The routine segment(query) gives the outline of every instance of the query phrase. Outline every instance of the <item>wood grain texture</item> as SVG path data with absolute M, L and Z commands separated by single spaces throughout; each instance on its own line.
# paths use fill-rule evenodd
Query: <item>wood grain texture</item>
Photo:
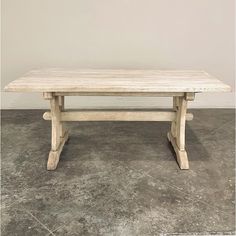
M 167 135 L 168 139 L 171 143 L 173 147 L 176 154 L 177 160 L 178 163 L 181 169 L 189 169 L 189 165 L 187 153 L 185 149 L 185 130 L 187 115 L 187 102 L 186 97 L 188 97 L 188 96 L 183 96 L 185 97 L 174 97 L 173 100 L 173 108 L 176 112 L 176 118 L 173 122 L 172 120 L 171 130 Z M 189 99 L 191 100 L 194 99 L 194 96 L 191 96 L 191 94 L 189 94 Z
M 176 112 L 154 111 L 74 111 L 68 112 L 70 111 L 64 111 L 66 112 L 61 112 L 61 121 L 174 121 L 176 118 Z M 52 113 L 48 112 L 44 112 L 43 117 L 45 120 L 51 120 L 52 118 Z M 191 120 L 193 119 L 193 115 L 189 112 L 186 116 L 186 120 Z
M 187 154 L 186 150 L 180 150 L 177 145 L 176 140 L 171 133 L 172 132 L 168 132 L 167 136 L 170 143 L 171 143 L 174 150 L 176 154 L 177 161 L 179 165 L 180 169 L 184 170 L 185 168 L 185 170 L 189 169 L 189 163 Z
M 64 96 L 60 96 L 58 97 L 59 101 L 59 105 L 60 115 L 60 121 L 61 119 L 61 112 L 65 111 L 64 110 Z M 60 123 L 60 137 L 63 137 L 65 133 L 65 131 L 66 131 L 64 127 L 64 124 L 61 120 Z
M 181 97 L 188 93 L 180 92 L 53 92 L 54 96 L 121 96 L 128 97 L 133 96 L 156 97 L 166 97 L 181 96 Z
M 176 137 L 176 116 L 175 118 L 171 123 L 171 132 L 174 137 Z M 178 105 L 177 107 L 178 103 L 178 97 L 173 97 L 173 109 L 177 114 Z
M 54 97 L 50 100 L 51 110 L 51 117 L 52 115 L 51 124 L 52 128 L 51 133 L 51 149 L 52 151 L 56 151 L 58 149 L 60 142 L 60 131 L 61 127 L 60 116 L 59 99 L 58 97 Z
M 48 171 L 49 170 L 55 170 L 59 161 L 60 155 L 62 151 L 63 147 L 65 143 L 68 139 L 68 132 L 64 130 L 63 122 L 61 122 L 61 113 L 64 109 L 64 97 L 53 96 L 50 100 L 51 110 L 51 150 L 49 154 L 47 166 Z
M 176 121 L 176 141 L 177 145 L 180 150 L 185 150 L 185 124 L 186 120 L 187 106 L 187 102 L 184 97 L 179 97 L 178 100 L 177 114 Z
M 60 138 L 60 142 L 57 150 L 51 150 L 49 153 L 47 165 L 47 170 L 55 170 L 57 167 L 58 163 L 60 159 L 60 155 L 63 149 L 63 148 L 69 137 L 68 135 L 68 131 L 66 131 L 63 137 Z
M 42 70 L 33 70 L 26 74 L 22 77 L 12 82 L 5 87 L 5 91 L 26 92 L 86 92 L 84 93 L 104 92 L 131 93 L 136 92 L 140 93 L 145 92 L 155 93 L 156 92 L 221 92 L 230 91 L 230 87 L 207 73 L 203 71 L 185 71 L 149 70 L 94 70 L 90 69 L 84 70 L 47 69 L 46 69 Z

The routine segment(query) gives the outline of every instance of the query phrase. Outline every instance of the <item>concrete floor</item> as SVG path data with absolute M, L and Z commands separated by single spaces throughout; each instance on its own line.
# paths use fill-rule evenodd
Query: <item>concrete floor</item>
M 18 111 L 2 111 L 2 220 L 2 235 L 32 236 L 39 235 L 115 235 L 127 236 L 140 235 L 190 235 L 229 234 L 234 235 L 235 226 L 234 219 L 234 155 L 235 136 L 234 123 L 234 109 L 211 110 L 193 110 L 195 119 L 187 124 L 187 147 L 190 163 L 190 170 L 183 171 L 179 169 L 173 156 L 173 152 L 165 136 L 171 124 L 164 122 L 97 122 L 72 123 L 68 124 L 70 131 L 70 141 L 65 147 L 57 170 L 53 172 L 46 171 L 46 164 L 48 153 L 50 149 L 50 122 L 42 120 L 43 111 L 38 110 Z

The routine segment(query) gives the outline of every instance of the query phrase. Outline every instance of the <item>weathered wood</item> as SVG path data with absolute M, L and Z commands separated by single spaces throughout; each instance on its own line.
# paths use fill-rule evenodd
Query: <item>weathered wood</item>
M 66 142 L 68 139 L 68 132 L 67 130 L 64 134 L 64 136 L 60 138 L 60 142 L 57 150 L 51 150 L 49 154 L 47 165 L 47 170 L 55 170 L 57 167 L 60 157 L 60 155 Z
M 184 97 L 180 97 L 181 98 L 178 98 L 177 114 L 176 121 L 176 141 L 177 145 L 180 150 L 185 150 L 185 126 L 186 118 L 187 106 L 187 102 Z
M 176 116 L 175 118 L 171 123 L 171 132 L 174 137 L 176 137 Z M 178 97 L 173 97 L 173 109 L 176 113 L 177 111 L 178 101 Z M 186 118 L 187 120 L 187 117 Z
M 64 110 L 64 96 L 59 96 L 59 102 L 60 116 L 60 120 L 61 118 L 61 112 L 65 111 Z M 64 124 L 65 123 L 61 121 L 60 124 L 60 137 L 63 137 L 65 132 Z
M 44 119 L 52 121 L 52 132 L 51 149 L 48 160 L 47 169 L 52 170 L 56 169 L 64 144 L 68 138 L 68 134 L 63 127 L 63 122 L 68 121 L 171 121 L 171 130 L 168 134 L 168 138 L 172 145 L 175 151 L 179 165 L 181 169 L 189 169 L 187 154 L 185 148 L 185 126 L 186 120 L 192 120 L 193 114 L 187 114 L 187 101 L 194 101 L 195 93 L 206 92 L 222 92 L 231 91 L 231 87 L 203 71 L 185 71 L 143 70 L 67 70 L 55 69 L 37 70 L 31 71 L 22 77 L 12 82 L 5 87 L 5 91 L 28 92 L 43 92 L 43 98 L 50 100 L 51 108 L 51 112 L 44 113 Z M 167 96 L 174 97 L 173 102 L 173 112 L 144 111 L 86 111 L 68 112 L 64 111 L 64 96 Z
M 60 116 L 59 99 L 57 96 L 55 97 L 54 97 L 50 100 L 51 108 L 51 119 L 52 123 L 51 138 L 51 147 L 52 151 L 56 151 L 57 150 L 60 143 L 60 125 L 61 127 L 60 118 L 61 120 Z
M 65 101 L 64 96 L 58 96 L 59 98 L 59 102 L 60 110 L 63 111 L 64 109 L 64 99 Z M 57 96 L 56 94 L 55 96 Z
M 177 145 L 176 140 L 171 133 L 170 131 L 167 135 L 168 139 L 171 143 L 176 154 L 177 161 L 179 165 L 180 169 L 189 169 L 189 164 L 187 154 L 188 153 L 184 150 L 180 150 L 178 146 Z
M 70 111 L 66 112 L 61 112 L 61 121 L 174 121 L 176 118 L 176 114 L 175 112 L 171 112 L 143 111 L 74 111 L 68 112 Z M 51 120 L 51 113 L 49 112 L 45 112 L 42 117 L 46 120 Z M 186 119 L 188 120 L 192 120 L 194 116 L 190 113 L 186 115 Z
M 51 124 L 52 122 L 51 131 L 51 150 L 49 154 L 48 160 L 47 167 L 48 170 L 52 170 L 56 169 L 58 162 L 59 162 L 60 154 L 62 150 L 64 145 L 68 138 L 68 132 L 65 132 L 63 125 L 61 121 L 61 112 L 64 108 L 64 98 L 60 98 L 57 96 L 53 96 L 51 100 L 50 99 L 51 109 Z
M 176 120 L 173 121 L 171 126 L 171 130 L 167 135 L 168 139 L 171 143 L 173 147 L 176 154 L 177 160 L 178 163 L 181 169 L 188 169 L 189 167 L 187 154 L 185 148 L 185 126 L 187 114 L 187 102 L 185 97 L 175 97 L 173 100 L 173 108 L 176 112 Z
M 5 87 L 5 91 L 32 92 L 76 92 L 95 93 L 99 92 L 110 93 L 131 93 L 135 92 L 139 93 L 178 92 L 199 92 L 230 91 L 230 87 L 207 73 L 203 71 L 178 71 L 174 70 L 170 71 L 160 70 L 94 70 L 75 70 L 53 69 L 48 69 L 44 70 L 35 70 L 31 71 L 22 77 L 12 82 Z
M 49 100 L 52 99 L 53 95 L 53 93 L 51 92 L 43 92 L 43 96 L 45 100 Z
M 184 96 L 185 93 L 183 92 L 121 92 L 86 92 L 55 92 L 55 96 L 121 96 L 123 97 L 128 96 L 126 97 L 134 96 L 138 96 L 143 97 L 141 96 L 148 97 L 165 97 L 180 96 Z
M 193 101 L 195 98 L 195 93 L 185 93 L 185 99 L 188 101 Z

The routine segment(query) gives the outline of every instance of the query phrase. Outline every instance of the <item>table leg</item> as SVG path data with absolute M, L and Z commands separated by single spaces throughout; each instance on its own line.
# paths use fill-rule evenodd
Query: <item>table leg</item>
M 180 167 L 180 169 L 189 169 L 189 165 L 188 160 L 187 153 L 185 149 L 185 127 L 186 119 L 187 105 L 187 101 L 185 97 L 174 97 L 173 100 L 174 105 L 174 109 L 176 112 L 176 117 L 175 121 L 172 122 L 171 126 L 171 130 L 168 134 L 168 138 L 172 145 L 175 151 L 177 159 L 177 161 Z
M 51 120 L 51 133 L 51 150 L 49 154 L 47 165 L 47 169 L 50 170 L 55 170 L 59 161 L 60 155 L 62 151 L 64 145 L 68 138 L 68 132 L 65 132 L 63 125 L 63 124 L 60 119 L 60 114 L 61 112 L 64 108 L 64 98 L 61 98 L 57 96 L 53 96 L 50 100 L 51 110 L 52 119 Z
M 175 136 L 176 138 L 176 118 L 175 120 L 171 122 L 171 132 L 174 138 Z M 178 108 L 177 106 L 178 102 L 178 97 L 173 97 L 173 109 L 176 113 Z
M 58 96 L 59 102 L 59 106 L 60 112 L 63 112 L 64 110 L 64 96 Z M 60 122 L 60 136 L 61 138 L 64 137 L 66 131 L 64 127 L 64 122 Z

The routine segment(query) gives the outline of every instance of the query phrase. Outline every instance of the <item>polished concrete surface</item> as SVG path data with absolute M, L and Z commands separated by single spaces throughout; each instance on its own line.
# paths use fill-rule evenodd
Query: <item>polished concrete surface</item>
M 42 119 L 43 110 L 28 110 L 2 111 L 2 158 L 1 162 L 2 180 L 2 201 L 1 224 L 2 236 L 53 235 L 114 235 L 129 236 L 138 235 L 142 236 L 151 235 L 190 235 L 229 234 L 234 235 L 235 226 L 234 215 L 234 168 L 235 124 L 234 109 L 209 110 L 193 110 L 194 120 L 187 123 L 187 148 L 190 164 L 190 170 L 181 171 L 176 163 L 171 147 L 167 140 L 166 135 L 171 125 L 167 122 L 95 122 L 69 123 L 70 139 L 68 143 L 64 148 L 57 171 L 46 171 L 46 163 L 50 147 L 50 122 Z

